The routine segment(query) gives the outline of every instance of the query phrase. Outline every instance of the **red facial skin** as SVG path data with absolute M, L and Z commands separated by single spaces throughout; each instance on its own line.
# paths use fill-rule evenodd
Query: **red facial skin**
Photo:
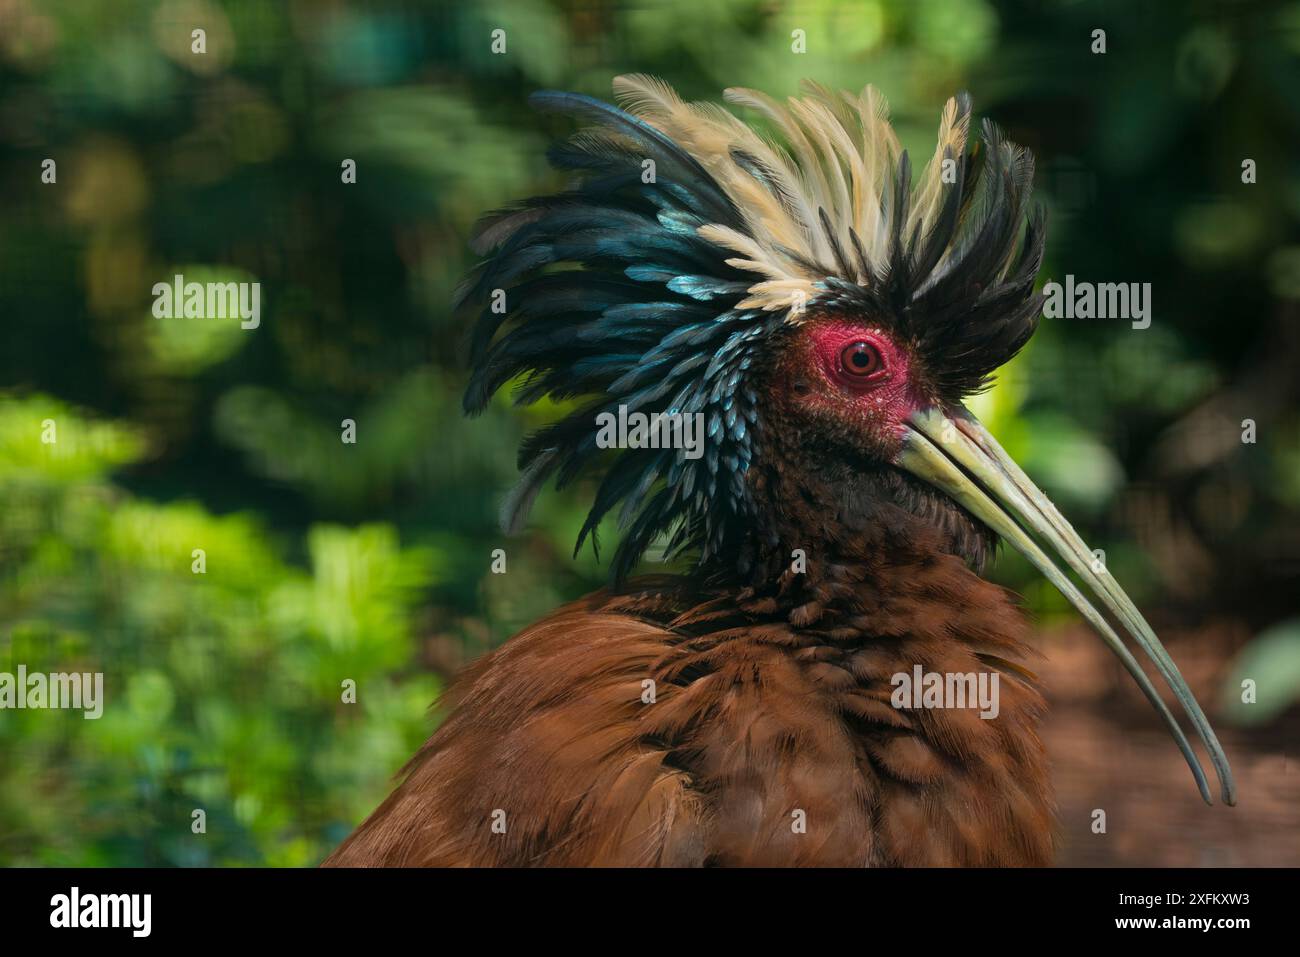
M 829 317 L 809 320 L 794 331 L 777 364 L 777 389 L 785 410 L 822 432 L 888 462 L 899 452 L 909 414 L 931 403 L 912 375 L 912 356 L 879 326 L 865 321 Z M 850 368 L 856 351 L 863 369 Z M 853 350 L 857 343 L 865 344 L 865 350 Z

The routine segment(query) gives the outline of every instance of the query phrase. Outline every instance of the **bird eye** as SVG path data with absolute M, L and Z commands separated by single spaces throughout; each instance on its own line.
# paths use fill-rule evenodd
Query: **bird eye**
M 864 341 L 857 341 L 845 347 L 840 354 L 840 361 L 841 369 L 851 377 L 868 377 L 879 371 L 883 367 L 883 362 L 879 352 L 873 345 Z

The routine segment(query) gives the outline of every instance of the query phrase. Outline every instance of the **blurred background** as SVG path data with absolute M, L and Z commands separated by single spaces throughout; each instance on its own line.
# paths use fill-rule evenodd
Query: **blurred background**
M 527 93 L 552 86 L 608 97 L 614 74 L 656 72 L 689 98 L 715 99 L 732 84 L 790 96 L 805 75 L 833 87 L 879 86 L 913 155 L 928 155 L 942 102 L 958 88 L 1038 156 L 1039 195 L 1051 211 L 1045 279 L 1152 283 L 1153 323 L 1139 332 L 1121 320 L 1044 320 L 1040 333 L 973 408 L 1078 526 L 1154 623 L 1219 728 L 1240 783 L 1241 806 L 1206 808 L 1153 711 L 1064 602 L 1013 554 L 993 574 L 1023 596 L 1038 625 L 1051 712 L 1045 730 L 1060 793 L 1062 864 L 1300 865 L 1300 2 L 676 0 L 482 0 L 478 3 L 0 0 L 0 671 L 103 671 L 107 703 L 100 721 L 61 711 L 0 711 L 0 865 L 315 865 L 386 793 L 394 773 L 435 726 L 428 709 L 457 668 L 557 605 L 603 583 L 607 569 L 588 552 L 570 557 L 591 486 L 543 496 L 528 534 L 506 541 L 494 521 L 520 436 L 559 411 L 497 404 L 477 422 L 460 416 L 464 329 L 447 305 L 472 257 L 465 238 L 482 211 L 561 184 L 543 161 L 547 138 L 570 129 L 528 111 Z M 261 282 L 262 325 L 153 317 L 151 286 L 180 272 L 189 280 Z M 507 550 L 508 575 L 489 573 L 494 548 Z M 1107 810 L 1107 834 L 1091 833 L 1092 808 Z M 1241 703 L 1242 679 L 1258 683 L 1257 703 Z M 342 420 L 356 421 L 356 444 L 340 441 Z M 206 811 L 206 834 L 191 833 L 193 809 Z M 206 573 L 191 572 L 193 549 L 205 549 Z M 490 52 L 494 29 L 505 30 L 506 53 Z M 804 30 L 807 53 L 792 53 L 792 30 Z M 1243 160 L 1255 160 L 1257 183 L 1242 183 Z M 356 681 L 356 704 L 341 701 L 343 680 Z M 1106 30 L 1106 53 L 1092 53 L 1094 29 Z M 356 161 L 356 183 L 342 183 L 343 160 Z

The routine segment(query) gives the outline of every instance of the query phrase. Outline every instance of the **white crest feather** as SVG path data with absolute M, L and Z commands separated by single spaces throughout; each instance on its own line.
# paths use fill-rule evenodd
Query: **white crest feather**
M 804 97 L 790 97 L 785 106 L 761 92 L 737 87 L 724 91 L 727 102 L 756 111 L 774 127 L 782 142 L 775 145 L 719 105 L 685 103 L 668 84 L 654 77 L 634 73 L 614 79 L 614 93 L 623 108 L 673 139 L 711 174 L 744 217 L 748 235 L 718 224 L 700 227 L 701 237 L 741 255 L 727 260 L 731 266 L 757 274 L 740 308 L 782 309 L 817 296 L 816 283 L 832 275 L 865 285 L 886 266 L 890 241 L 886 199 L 902 150 L 889 121 L 886 99 L 870 85 L 857 94 L 835 93 L 813 82 L 803 83 Z M 930 229 L 942 207 L 944 158 L 961 162 L 969 129 L 969 106 L 955 97 L 943 109 L 935 153 L 913 185 L 906 235 Z M 837 246 L 852 269 L 846 276 L 834 253 Z M 833 234 L 827 235 L 822 210 Z

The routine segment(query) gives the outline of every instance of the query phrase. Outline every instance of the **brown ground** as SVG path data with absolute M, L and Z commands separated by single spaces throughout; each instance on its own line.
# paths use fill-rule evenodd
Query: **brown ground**
M 1224 745 L 1237 782 L 1239 800 L 1236 808 L 1221 805 L 1208 759 L 1202 758 L 1217 803 L 1212 808 L 1203 804 L 1181 754 L 1136 686 L 1092 632 L 1082 625 L 1042 631 L 1039 646 L 1048 657 L 1039 669 L 1051 707 L 1043 732 L 1054 770 L 1061 824 L 1059 866 L 1299 866 L 1300 856 L 1300 710 L 1294 709 L 1263 728 L 1234 728 L 1225 724 L 1214 705 L 1230 661 L 1224 651 L 1240 642 L 1215 625 L 1194 631 L 1156 628 L 1209 716 Z M 1092 834 L 1092 813 L 1098 807 L 1106 812 L 1107 834 Z M 1189 722 L 1182 723 L 1194 743 Z

